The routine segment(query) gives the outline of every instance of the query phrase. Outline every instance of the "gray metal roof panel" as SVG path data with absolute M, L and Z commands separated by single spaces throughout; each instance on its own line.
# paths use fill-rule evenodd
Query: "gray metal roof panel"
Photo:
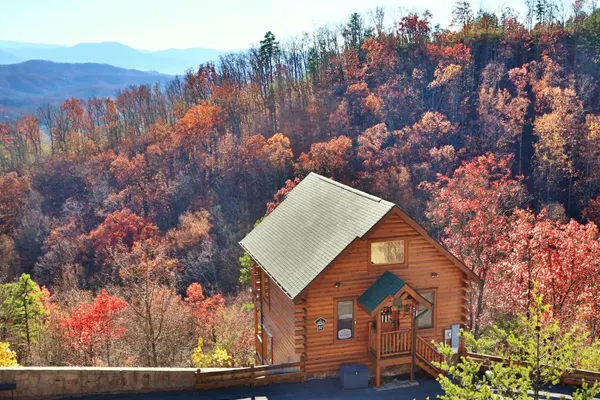
M 366 233 L 393 208 L 394 204 L 313 173 L 311 173 L 298 184 L 281 204 L 243 239 L 240 244 L 252 257 L 290 297 L 294 298 L 305 288 L 356 238 L 361 237 Z

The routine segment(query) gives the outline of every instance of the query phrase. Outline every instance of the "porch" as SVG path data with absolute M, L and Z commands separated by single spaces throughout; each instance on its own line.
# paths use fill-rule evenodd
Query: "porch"
M 435 377 L 441 372 L 433 363 L 443 361 L 443 356 L 435 347 L 417 334 L 418 319 L 424 315 L 433 308 L 433 303 L 426 299 L 391 272 L 385 272 L 379 279 L 360 296 L 358 302 L 372 317 L 368 327 L 368 354 L 369 358 L 376 368 L 376 386 L 380 386 L 382 368 L 397 365 L 410 365 L 410 378 L 414 379 L 415 368 L 419 367 Z

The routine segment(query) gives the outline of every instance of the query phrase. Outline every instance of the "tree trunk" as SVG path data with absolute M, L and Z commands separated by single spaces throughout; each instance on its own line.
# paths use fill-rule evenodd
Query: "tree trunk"
M 483 278 L 479 282 L 478 288 L 479 292 L 477 296 L 477 303 L 475 317 L 473 323 L 473 333 L 476 339 L 479 337 L 480 323 L 480 318 L 483 312 L 484 307 L 483 303 L 484 293 L 485 282 Z

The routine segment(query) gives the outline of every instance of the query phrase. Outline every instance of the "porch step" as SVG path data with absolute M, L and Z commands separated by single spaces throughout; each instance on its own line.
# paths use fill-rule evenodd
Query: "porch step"
M 375 388 L 376 391 L 382 391 L 400 389 L 419 387 L 419 383 L 417 381 L 403 380 L 394 380 L 393 382 L 387 383 Z

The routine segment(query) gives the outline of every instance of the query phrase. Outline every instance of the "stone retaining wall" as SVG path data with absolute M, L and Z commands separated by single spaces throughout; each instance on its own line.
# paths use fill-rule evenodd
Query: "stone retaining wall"
M 0 383 L 7 383 L 16 382 L 17 388 L 14 392 L 15 399 L 25 400 L 42 399 L 54 399 L 71 396 L 113 393 L 137 393 L 161 391 L 188 390 L 194 390 L 196 369 L 190 368 L 105 368 L 83 367 L 18 367 L 16 368 L 0 368 Z M 11 391 L 0 391 L 0 399 L 11 398 Z

